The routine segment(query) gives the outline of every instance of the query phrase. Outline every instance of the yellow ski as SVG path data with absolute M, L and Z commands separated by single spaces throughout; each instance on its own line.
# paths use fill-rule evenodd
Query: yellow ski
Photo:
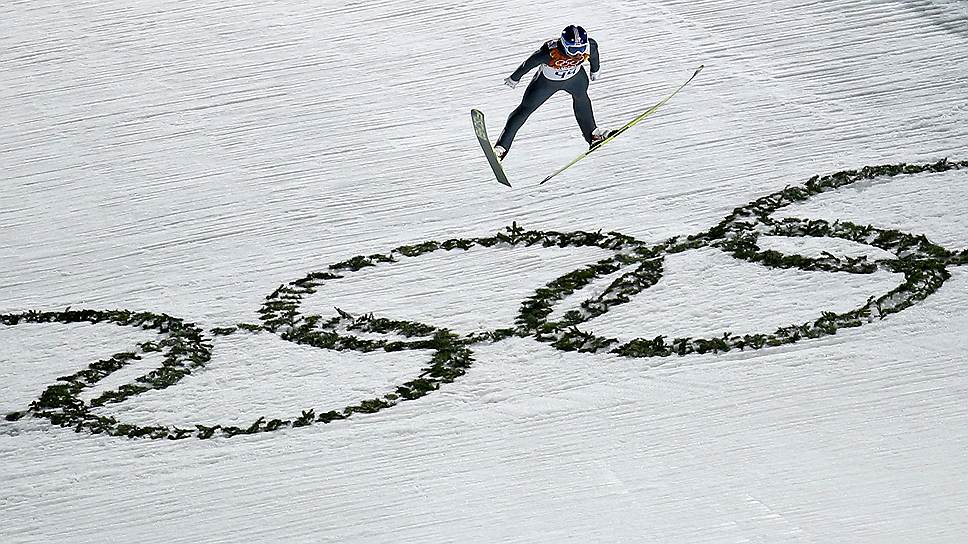
M 542 180 L 539 184 L 543 184 L 575 164 L 632 127 L 650 115 L 667 102 L 693 80 L 700 72 L 704 66 L 700 65 L 695 71 L 689 79 L 668 96 L 650 108 L 627 123 L 601 142 L 583 153 L 564 166 Z
M 485 126 L 483 113 L 476 109 L 471 109 L 472 122 L 475 130 L 475 133 L 487 159 L 498 182 L 510 187 L 512 187 L 507 178 L 500 161 L 497 157 L 489 141 Z

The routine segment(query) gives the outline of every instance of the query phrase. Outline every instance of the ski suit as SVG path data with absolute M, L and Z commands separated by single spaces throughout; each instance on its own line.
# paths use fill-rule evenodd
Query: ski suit
M 520 105 L 512 111 L 502 132 L 495 145 L 500 146 L 508 151 L 517 132 L 531 114 L 556 92 L 563 90 L 572 96 L 575 116 L 586 142 L 592 143 L 592 134 L 596 127 L 590 99 L 587 93 L 589 78 L 582 63 L 589 62 L 592 74 L 597 74 L 600 68 L 600 63 L 597 42 L 589 37 L 589 46 L 587 52 L 574 56 L 568 56 L 561 47 L 557 39 L 547 41 L 515 70 L 510 78 L 517 82 L 528 72 L 536 67 L 541 66 L 525 91 Z

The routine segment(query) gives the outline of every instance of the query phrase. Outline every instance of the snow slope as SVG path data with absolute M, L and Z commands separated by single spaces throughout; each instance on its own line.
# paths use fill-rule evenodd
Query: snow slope
M 284 341 L 285 330 L 220 334 L 221 328 L 260 323 L 260 309 L 276 289 L 348 259 L 429 241 L 490 237 L 512 223 L 540 231 L 616 231 L 646 246 L 706 232 L 739 207 L 812 177 L 870 165 L 968 160 L 968 15 L 963 2 L 866 0 L 831 2 L 684 0 L 537 3 L 379 0 L 370 2 L 39 2 L 0 5 L 0 317 L 0 402 L 7 419 L 0 419 L 0 542 L 582 542 L 959 543 L 968 535 L 968 373 L 968 266 L 951 256 L 943 285 L 913 306 L 835 334 L 762 349 L 644 358 L 564 351 L 522 329 L 506 339 L 466 341 L 471 364 L 464 374 L 419 398 L 342 420 L 244 435 L 174 440 L 116 437 L 59 427 L 28 408 L 51 385 L 117 353 L 133 352 L 140 357 L 77 395 L 86 404 L 164 365 L 168 334 L 105 322 L 12 324 L 10 316 L 29 311 L 112 310 L 166 314 L 198 327 L 212 358 L 170 387 L 153 389 L 90 411 L 134 426 L 247 426 L 260 418 L 292 418 L 311 407 L 318 414 L 384 395 L 422 374 L 435 353 L 416 336 L 338 329 L 343 336 L 411 343 L 403 351 L 338 351 Z M 658 283 L 581 325 L 582 330 L 622 340 L 754 334 L 856 308 L 904 283 L 891 250 L 839 239 L 764 235 L 760 248 L 813 257 L 866 255 L 879 268 L 870 274 L 777 268 L 739 259 L 711 245 L 666 254 Z M 616 254 L 600 247 L 543 247 L 503 244 L 404 255 L 320 284 L 299 299 L 299 315 L 366 314 L 448 328 L 461 338 L 513 327 L 525 300 L 556 277 Z M 493 137 L 521 95 L 500 82 L 535 47 L 574 21 L 601 43 L 603 78 L 589 89 L 600 125 L 617 125 L 659 100 L 704 63 L 703 74 L 656 115 L 545 186 L 536 182 L 584 148 L 566 96 L 555 96 L 523 127 L 505 164 L 514 189 L 494 183 L 469 125 L 469 108 L 484 110 Z M 857 223 L 925 237 L 954 255 L 968 249 L 968 169 L 861 180 L 779 209 L 771 216 Z M 554 307 L 554 321 L 637 264 L 600 278 Z

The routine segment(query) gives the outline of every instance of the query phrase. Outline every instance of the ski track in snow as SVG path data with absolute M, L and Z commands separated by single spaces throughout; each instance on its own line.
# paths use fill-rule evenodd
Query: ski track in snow
M 820 174 L 878 164 L 968 159 L 968 56 L 965 7 L 949 0 L 850 0 L 834 3 L 679 0 L 534 3 L 381 0 L 370 2 L 136 2 L 17 3 L 0 6 L 0 313 L 71 308 L 119 308 L 170 314 L 205 328 L 257 321 L 260 304 L 278 286 L 339 261 L 428 240 L 489 236 L 515 221 L 529 229 L 617 231 L 650 243 L 707 230 L 739 205 Z M 963 266 L 931 297 L 889 318 L 819 339 L 764 350 L 646 360 L 563 352 L 526 337 L 472 346 L 474 362 L 467 375 L 420 399 L 334 423 L 228 439 L 168 441 L 133 440 L 77 433 L 32 417 L 0 424 L 0 542 L 585 542 L 958 543 L 968 534 L 968 379 L 963 369 L 968 351 L 968 268 Z M 104 413 L 141 424 L 243 422 L 372 398 L 413 375 L 426 362 L 427 352 L 333 354 L 262 335 L 218 337 L 211 364 L 178 384 L 103 408 Z M 708 248 L 670 256 L 661 282 L 585 326 L 627 337 L 770 329 L 814 317 L 831 305 L 853 307 L 896 284 L 899 278 L 769 270 Z M 552 278 L 608 254 L 596 249 L 494 248 L 432 254 L 358 273 L 305 298 L 303 311 L 330 315 L 333 304 L 468 332 L 511 326 L 521 301 Z M 601 43 L 603 78 L 589 89 L 600 125 L 616 126 L 662 98 L 702 63 L 704 73 L 650 119 L 540 189 L 536 182 L 584 148 L 566 97 L 555 96 L 523 127 L 505 164 L 514 189 L 494 183 L 469 125 L 470 107 L 486 112 L 492 139 L 521 96 L 500 83 L 543 39 L 574 21 Z M 921 234 L 951 250 L 968 249 L 967 173 L 952 171 L 856 184 L 777 211 L 776 217 L 838 219 Z M 111 325 L 0 325 L 0 393 L 4 414 L 25 409 L 48 385 L 96 360 L 158 338 L 153 332 Z M 883 251 L 833 240 L 762 238 L 764 249 L 884 258 Z M 86 401 L 158 367 L 161 356 L 151 353 L 81 394 Z M 555 308 L 554 316 L 609 285 L 603 278 Z

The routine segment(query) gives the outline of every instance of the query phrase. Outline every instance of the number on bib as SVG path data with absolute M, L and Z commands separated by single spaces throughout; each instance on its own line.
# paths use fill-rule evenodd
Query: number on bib
M 578 71 L 578 67 L 573 67 L 573 68 L 562 70 L 555 71 L 555 75 L 562 79 L 564 79 L 573 75 Z

